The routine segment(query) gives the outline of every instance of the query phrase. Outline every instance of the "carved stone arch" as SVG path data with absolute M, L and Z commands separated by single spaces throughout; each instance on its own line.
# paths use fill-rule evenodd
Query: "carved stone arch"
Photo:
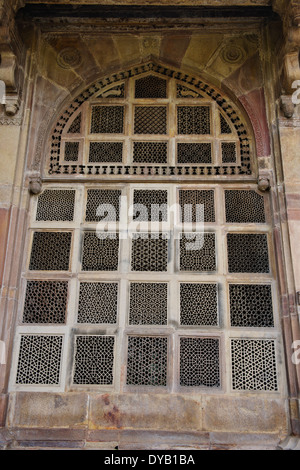
M 76 164 L 62 165 L 60 161 L 61 141 L 62 135 L 69 128 L 74 117 L 80 115 L 80 109 L 84 103 L 97 98 L 111 96 L 115 91 L 115 97 L 122 96 L 124 86 L 128 79 L 144 77 L 150 74 L 168 80 L 173 79 L 181 86 L 184 93 L 189 92 L 196 97 L 202 97 L 216 103 L 221 115 L 227 120 L 238 137 L 240 156 L 240 164 L 230 167 L 224 167 L 217 165 L 206 168 L 202 166 L 195 170 L 185 170 L 185 175 L 196 176 L 243 176 L 252 179 L 257 179 L 257 165 L 254 132 L 251 123 L 255 117 L 246 115 L 245 108 L 236 97 L 230 96 L 193 74 L 160 63 L 153 60 L 130 67 L 124 70 L 107 75 L 99 79 L 75 95 L 73 99 L 61 106 L 59 116 L 51 119 L 52 125 L 48 126 L 49 132 L 45 134 L 45 128 L 42 129 L 43 134 L 38 137 L 44 142 L 43 150 L 40 145 L 37 151 L 34 167 L 36 171 L 40 161 L 44 170 L 44 178 L 51 178 L 62 175 L 101 175 L 107 172 L 102 168 L 94 168 Z M 119 165 L 110 169 L 110 174 L 115 176 L 135 174 L 135 170 L 130 169 L 126 166 Z M 174 176 L 179 176 L 183 174 L 181 170 L 175 167 L 166 166 L 155 175 Z

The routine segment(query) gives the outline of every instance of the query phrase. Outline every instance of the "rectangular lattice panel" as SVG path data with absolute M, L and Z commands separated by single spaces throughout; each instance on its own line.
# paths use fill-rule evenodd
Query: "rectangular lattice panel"
M 269 391 L 274 391 L 278 390 L 276 365 L 275 346 L 275 341 L 270 339 L 231 339 L 231 346 L 232 374 L 232 386 L 233 390 L 243 390 L 256 391 L 260 390 Z
M 272 294 L 270 285 L 248 284 L 229 284 L 230 308 L 230 315 L 231 325 L 237 327 L 273 327 L 274 325 L 273 317 Z
M 229 223 L 265 223 L 264 197 L 260 195 L 253 190 L 225 190 L 225 200 L 226 222 Z
M 116 324 L 117 319 L 118 301 L 118 283 L 114 282 L 110 283 L 106 282 L 82 282 L 80 285 L 79 296 L 78 315 L 77 319 L 78 323 L 88 323 L 95 324 L 99 323 Z
M 182 337 L 180 340 L 180 386 L 193 386 L 220 387 L 219 341 L 218 339 L 210 338 Z
M 141 141 L 137 142 L 133 142 L 133 163 L 141 163 L 160 164 L 167 163 L 168 142 L 158 142 Z
M 91 127 L 91 134 L 122 134 L 124 129 L 124 106 L 95 106 L 92 108 Z
M 214 190 L 179 190 L 179 203 L 181 211 L 181 222 L 215 222 Z
M 200 272 L 215 271 L 216 269 L 215 233 L 182 233 L 182 236 L 180 240 L 180 271 L 196 271 Z
M 200 283 L 180 283 L 180 325 L 201 326 L 218 326 L 218 303 L 217 286 L 216 284 Z
M 67 305 L 68 287 L 68 281 L 44 281 L 40 280 L 38 281 L 27 281 L 26 289 L 26 293 L 23 314 L 23 323 L 47 323 L 60 324 L 65 322 Z
M 168 298 L 168 287 L 167 283 L 150 283 L 134 282 L 130 284 L 130 296 L 129 319 L 129 325 L 167 325 Z
M 89 149 L 89 162 L 96 163 L 121 163 L 123 156 L 123 142 L 90 142 Z
M 180 164 L 208 164 L 212 163 L 212 143 L 185 143 L 181 142 L 177 144 L 177 162 Z
M 255 234 L 229 233 L 227 236 L 228 267 L 229 273 L 269 273 L 268 243 L 266 234 Z
M 75 190 L 56 190 L 46 190 L 38 196 L 38 201 L 37 205 L 36 218 L 37 221 L 73 221 L 74 214 L 75 196 Z
M 25 334 L 21 335 L 20 346 L 16 379 L 16 384 L 45 385 L 58 385 L 60 378 L 61 359 L 63 339 L 61 335 L 29 335 Z
M 134 134 L 166 134 L 167 130 L 167 108 L 164 106 L 135 106 L 134 123 Z
M 87 198 L 85 219 L 87 222 L 100 221 L 104 219 L 106 221 L 119 221 L 120 211 L 120 204 L 121 190 L 102 189 L 87 189 Z
M 74 162 L 78 161 L 79 153 L 79 142 L 67 141 L 69 142 L 65 142 L 64 159 L 66 161 Z
M 162 386 L 167 386 L 167 374 L 168 342 L 168 337 L 142 336 L 129 336 L 128 339 L 127 375 L 127 385 Z
M 160 272 L 167 271 L 168 251 L 168 241 L 164 233 L 145 233 L 141 234 L 133 233 L 132 240 L 131 267 L 133 271 L 151 271 Z
M 236 143 L 234 142 L 222 142 L 221 146 L 222 154 L 222 163 L 236 163 L 236 157 L 237 153 L 236 148 Z
M 32 270 L 54 270 L 65 271 L 69 270 L 69 263 L 72 234 L 71 232 L 35 232 L 33 236 L 29 269 Z
M 102 235 L 95 232 L 84 232 L 83 236 L 82 255 L 82 271 L 114 271 L 118 270 L 119 248 L 119 235 L 116 233 L 111 236 L 105 236 L 105 238 L 98 238 Z
M 203 135 L 210 134 L 210 110 L 209 106 L 179 106 L 177 109 L 177 128 L 178 134 L 185 135 Z
M 168 221 L 168 190 L 134 190 L 133 203 L 134 204 L 135 216 L 132 220 L 145 221 Z
M 144 98 L 151 98 L 155 99 L 162 98 L 167 98 L 167 84 L 166 80 L 159 77 L 152 75 L 150 75 L 139 79 L 135 80 L 135 98 L 139 99 Z
M 74 384 L 95 385 L 113 385 L 114 351 L 114 343 L 115 339 L 113 336 L 77 335 L 75 342 L 75 350 L 74 365 L 73 382 Z

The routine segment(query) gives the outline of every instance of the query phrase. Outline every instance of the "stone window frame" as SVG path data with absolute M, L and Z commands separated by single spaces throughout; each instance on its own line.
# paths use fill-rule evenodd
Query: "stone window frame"
M 220 255 L 217 273 L 187 273 L 177 271 L 174 264 L 175 260 L 176 246 L 175 240 L 171 240 L 173 256 L 172 267 L 165 273 L 135 273 L 126 268 L 126 262 L 130 261 L 130 241 L 121 239 L 121 252 L 124 262 L 117 272 L 84 272 L 80 270 L 80 233 L 86 228 L 90 230 L 98 224 L 84 221 L 87 189 L 97 187 L 92 183 L 88 184 L 78 183 L 50 184 L 45 184 L 45 189 L 76 189 L 74 218 L 73 222 L 35 221 L 38 196 L 32 196 L 29 226 L 25 247 L 29 247 L 34 231 L 57 230 L 72 231 L 72 260 L 70 272 L 40 272 L 27 270 L 30 257 L 29 248 L 23 264 L 22 289 L 16 341 L 14 351 L 14 362 L 10 388 L 14 390 L 38 390 L 47 389 L 64 391 L 79 390 L 106 390 L 123 392 L 132 391 L 142 393 L 143 388 L 139 386 L 129 386 L 121 380 L 121 369 L 125 364 L 121 358 L 126 356 L 125 338 L 130 334 L 147 335 L 169 335 L 172 345 L 178 343 L 178 337 L 183 336 L 220 337 L 220 359 L 222 379 L 220 389 L 216 390 L 210 389 L 205 393 L 239 393 L 231 390 L 230 359 L 228 353 L 231 339 L 244 337 L 257 338 L 273 338 L 276 342 L 279 390 L 271 393 L 279 394 L 283 383 L 280 379 L 282 372 L 280 367 L 281 349 L 280 321 L 278 316 L 279 306 L 277 297 L 273 245 L 271 234 L 271 209 L 268 195 L 264 194 L 266 217 L 266 222 L 258 224 L 248 223 L 239 223 L 233 224 L 225 222 L 225 189 L 246 189 L 242 182 L 238 184 L 199 184 L 187 185 L 182 183 L 152 184 L 151 189 L 168 189 L 169 203 L 178 201 L 179 190 L 186 189 L 215 190 L 215 221 L 206 224 L 216 233 L 216 246 Z M 17 366 L 17 358 L 20 336 L 29 332 L 35 334 L 60 334 L 64 335 L 61 370 L 61 380 L 59 386 L 14 384 L 14 376 Z M 111 386 L 73 385 L 70 367 L 72 363 L 72 339 L 75 334 L 97 334 L 116 335 L 115 349 L 114 382 Z M 274 327 L 230 327 L 230 316 L 228 287 L 230 283 L 270 283 L 272 287 L 274 322 Z M 67 280 L 69 285 L 66 323 L 61 325 L 51 324 L 22 324 L 23 307 L 25 296 L 26 280 L 49 280 Z M 268 233 L 270 241 L 269 248 L 271 273 L 243 274 L 231 274 L 227 272 L 226 233 L 234 231 L 240 233 Z M 80 324 L 76 322 L 79 290 L 79 282 L 84 281 L 119 282 L 118 314 L 117 325 L 102 324 Z M 187 325 L 173 326 L 179 323 L 180 314 L 179 291 L 180 282 L 215 282 L 218 287 L 218 299 L 219 325 L 202 327 Z M 129 289 L 130 281 L 157 282 L 166 282 L 168 286 L 168 325 L 128 325 Z M 169 365 L 171 382 L 165 387 L 146 386 L 147 391 L 167 393 L 171 392 L 186 393 L 201 392 L 201 387 L 180 387 L 176 370 L 178 359 L 175 346 L 175 356 L 170 352 L 170 357 L 173 363 Z M 113 185 L 104 185 L 108 189 L 121 188 L 128 201 L 132 201 L 133 190 L 146 187 L 141 183 L 137 185 L 133 182 L 129 184 L 120 183 Z M 257 191 L 255 184 L 249 184 L 246 188 Z M 179 214 L 176 214 L 176 225 L 181 226 Z M 263 391 L 252 391 L 251 393 L 270 393 Z

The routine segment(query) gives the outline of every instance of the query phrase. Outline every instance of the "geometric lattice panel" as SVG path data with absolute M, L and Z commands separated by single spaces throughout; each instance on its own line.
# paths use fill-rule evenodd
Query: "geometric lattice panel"
M 33 238 L 29 270 L 62 270 L 67 271 L 69 268 L 69 260 L 71 243 L 72 233 L 70 232 L 35 232 Z
M 230 308 L 230 313 L 231 325 L 235 327 L 273 327 L 274 325 L 273 316 L 271 285 L 247 284 L 229 284 Z
M 194 134 L 199 135 L 210 134 L 210 110 L 209 106 L 179 106 L 177 109 L 177 126 L 178 134 L 185 135 L 190 135 Z
M 214 190 L 179 190 L 179 203 L 181 210 L 181 222 L 215 222 L 214 196 Z
M 102 323 L 115 324 L 117 319 L 118 297 L 118 283 L 114 282 L 84 282 L 80 283 L 79 300 L 77 323 Z
M 278 387 L 277 382 L 276 362 L 275 351 L 275 341 L 270 339 L 231 339 L 232 368 L 232 384 L 233 390 L 253 390 L 276 391 Z
M 134 208 L 136 211 L 136 216 L 132 218 L 134 220 L 138 219 L 140 221 L 167 221 L 168 209 L 167 203 L 168 201 L 168 192 L 165 190 L 134 190 L 134 196 L 133 200 Z
M 201 232 L 195 233 L 182 233 L 182 236 L 180 240 L 180 271 L 197 271 L 201 272 L 210 271 L 216 271 L 215 233 L 205 233 Z
M 234 142 L 222 142 L 221 146 L 222 152 L 222 163 L 236 163 L 236 143 Z
M 159 142 L 140 141 L 136 142 L 133 142 L 133 163 L 150 163 L 154 164 L 155 163 L 159 164 L 163 163 L 167 163 L 167 158 L 168 142 Z
M 86 213 L 85 220 L 88 222 L 96 221 L 100 221 L 104 218 L 105 221 L 119 221 L 119 207 L 120 203 L 121 191 L 119 190 L 112 190 L 88 189 L 87 194 Z
M 69 133 L 73 134 L 80 133 L 81 129 L 81 119 L 82 117 L 80 112 L 75 119 L 73 121 L 69 128 L 68 133 Z
M 118 134 L 123 133 L 124 110 L 124 106 L 95 106 L 92 108 L 91 133 L 103 133 Z
M 83 236 L 82 259 L 82 271 L 116 271 L 118 268 L 119 246 L 119 238 L 118 233 L 112 234 L 112 237 L 99 233 L 100 236 L 106 236 L 103 238 L 99 238 L 96 233 L 91 231 L 92 232 L 84 232 Z
M 36 221 L 72 221 L 74 214 L 75 194 L 75 190 L 46 190 L 41 194 L 39 195 L 38 200 L 36 216 Z
M 114 336 L 78 335 L 76 338 L 74 364 L 73 383 L 76 384 L 103 385 L 111 385 L 113 381 L 114 351 Z
M 167 108 L 164 106 L 135 106 L 134 127 L 134 134 L 166 134 L 167 130 Z
M 67 142 L 65 143 L 65 147 L 64 160 L 67 161 L 74 162 L 78 161 L 79 151 L 79 142 Z
M 268 243 L 267 238 L 267 234 L 232 233 L 227 233 L 228 271 L 234 273 L 269 273 Z
M 135 98 L 167 98 L 166 80 L 152 75 L 135 80 Z
M 167 358 L 168 354 L 167 350 L 168 342 L 168 337 L 142 336 L 128 336 L 128 343 L 127 376 L 127 385 L 134 385 L 159 386 L 165 386 L 167 383 Z
M 180 164 L 208 164 L 212 163 L 212 143 L 194 143 L 188 142 L 190 143 L 177 143 L 177 162 Z
M 230 126 L 225 119 L 222 114 L 219 114 L 220 120 L 220 133 L 223 134 L 231 134 L 232 132 Z
M 129 320 L 129 325 L 167 325 L 168 294 L 168 287 L 167 283 L 150 283 L 134 282 L 130 284 L 130 297 Z
M 26 290 L 26 294 L 23 315 L 23 323 L 50 323 L 59 324 L 65 322 L 68 290 L 68 282 L 66 281 L 38 280 L 40 281 L 27 281 Z
M 101 163 L 110 162 L 122 162 L 123 142 L 90 142 L 89 151 L 89 162 L 97 163 L 97 162 Z
M 220 375 L 219 352 L 219 340 L 214 338 L 202 338 L 180 337 L 180 386 L 195 386 L 218 387 L 220 386 Z
M 217 284 L 191 283 L 180 283 L 180 325 L 203 326 L 218 326 Z
M 23 334 L 21 337 L 18 364 L 16 380 L 16 384 L 49 385 L 54 385 L 59 384 L 62 347 L 62 343 L 63 339 L 61 335 L 35 335 Z
M 233 223 L 265 223 L 264 202 L 264 198 L 253 190 L 225 190 L 225 200 L 226 218 L 226 222 Z
M 133 271 L 167 271 L 168 242 L 165 234 L 159 233 L 141 233 L 143 234 L 132 233 L 132 240 L 131 267 Z

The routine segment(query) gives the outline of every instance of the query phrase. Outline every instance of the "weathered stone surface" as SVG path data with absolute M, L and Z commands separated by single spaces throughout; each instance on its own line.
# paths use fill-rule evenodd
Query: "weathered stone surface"
M 14 393 L 10 396 L 9 405 L 8 420 L 7 424 L 11 427 L 48 428 L 54 427 L 66 428 L 70 427 L 77 428 L 86 427 L 87 423 L 87 416 L 88 396 L 83 393 L 62 394 L 37 392 L 35 393 L 19 392 L 21 393 Z
M 112 395 L 91 396 L 90 403 L 90 408 L 89 427 L 95 429 L 99 428 L 116 429 L 154 429 L 158 430 L 189 431 L 201 430 L 202 424 L 201 397 L 194 398 L 170 395 L 144 394 Z
M 287 431 L 287 425 L 285 404 L 283 400 L 260 398 L 256 397 L 252 399 L 249 397 L 242 398 L 236 397 L 207 397 L 203 399 L 203 429 L 211 431 L 219 431 L 247 433 L 254 433 L 261 432 L 268 433 L 275 432 L 285 434 Z

